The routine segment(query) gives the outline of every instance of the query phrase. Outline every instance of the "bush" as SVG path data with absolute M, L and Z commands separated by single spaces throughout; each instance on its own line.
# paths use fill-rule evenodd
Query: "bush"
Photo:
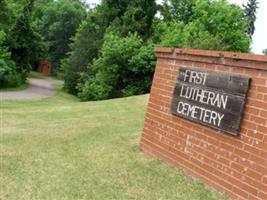
M 92 63 L 93 59 L 97 58 L 100 50 L 103 43 L 103 39 L 105 30 L 104 25 L 101 25 L 102 21 L 101 18 L 103 14 L 100 7 L 99 6 L 89 12 L 87 18 L 80 26 L 75 35 L 72 39 L 72 43 L 70 45 L 71 50 L 66 57 L 62 60 L 61 67 L 63 71 L 64 85 L 64 89 L 68 92 L 75 95 L 78 93 L 77 86 L 81 77 L 80 74 L 85 72 L 90 74 L 90 71 L 87 71 L 87 66 Z
M 223 50 L 228 51 L 249 52 L 250 39 L 246 33 L 246 20 L 244 20 L 241 8 L 236 5 L 232 5 L 223 0 L 216 1 L 205 0 L 199 1 L 192 7 L 192 13 L 193 12 L 191 21 L 186 24 L 182 21 L 164 21 L 158 22 L 154 25 L 156 33 L 155 37 L 159 42 L 161 46 L 169 47 L 190 48 L 200 49 Z
M 18 73 L 17 70 L 15 63 L 10 59 L 10 53 L 7 48 L 3 45 L 6 39 L 6 34 L 2 31 L 0 31 L 0 88 L 15 87 L 19 86 L 23 82 L 21 74 Z
M 149 43 L 145 44 L 141 38 L 136 34 L 132 34 L 127 37 L 122 38 L 113 32 L 108 32 L 105 36 L 105 41 L 101 50 L 101 56 L 90 67 L 96 74 L 92 76 L 84 75 L 82 77 L 83 83 L 79 84 L 78 88 L 79 90 L 78 96 L 83 100 L 97 100 L 133 95 L 142 94 L 149 92 L 155 65 L 155 58 L 153 52 L 153 44 Z
M 0 59 L 0 88 L 5 88 L 16 87 L 22 84 L 23 82 L 23 80 L 21 74 L 17 73 L 16 68 L 16 66 L 14 62 L 12 61 L 5 61 L 4 59 Z

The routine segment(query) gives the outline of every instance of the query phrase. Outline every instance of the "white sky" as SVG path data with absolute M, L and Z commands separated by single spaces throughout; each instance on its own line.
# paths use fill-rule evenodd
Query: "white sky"
M 266 49 L 267 47 L 267 25 L 265 21 L 267 21 L 267 0 L 258 0 L 259 4 L 258 3 L 257 18 L 255 24 L 255 32 L 253 36 L 252 51 L 253 52 L 259 54 L 261 54 L 263 49 Z M 228 0 L 228 2 L 233 3 L 235 3 L 239 5 L 246 4 L 247 0 Z M 102 0 L 85 0 L 90 4 L 97 4 Z M 155 0 L 159 3 L 163 0 Z

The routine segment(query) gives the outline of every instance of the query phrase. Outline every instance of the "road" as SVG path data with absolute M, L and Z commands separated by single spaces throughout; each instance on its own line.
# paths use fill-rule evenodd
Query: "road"
M 49 97 L 54 96 L 56 92 L 53 87 L 53 84 L 58 84 L 63 83 L 63 81 L 57 80 L 51 79 L 53 78 L 42 79 L 34 78 L 30 78 L 29 81 L 29 86 L 27 89 L 20 91 L 7 91 L 0 92 L 0 100 L 36 100 Z

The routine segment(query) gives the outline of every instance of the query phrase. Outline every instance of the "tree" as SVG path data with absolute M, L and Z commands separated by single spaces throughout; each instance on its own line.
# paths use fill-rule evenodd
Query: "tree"
M 267 49 L 265 49 L 261 52 L 266 55 L 267 55 Z
M 7 3 L 6 0 L 0 0 L 0 12 L 1 10 L 0 15 L 0 30 L 7 32 L 9 28 L 12 23 L 12 19 L 13 15 L 12 10 L 9 8 Z
M 230 51 L 249 52 L 250 41 L 246 33 L 246 22 L 244 18 L 242 18 L 242 11 L 240 7 L 236 5 L 232 5 L 223 0 L 213 1 L 207 0 L 203 0 L 196 3 L 192 10 L 193 13 L 192 17 L 192 21 L 187 24 L 176 20 L 168 22 L 160 22 L 155 25 L 156 34 L 155 38 L 159 39 L 159 43 L 163 46 L 177 47 L 182 48 L 193 48 L 202 49 L 223 50 Z
M 59 71 L 60 60 L 65 57 L 66 54 L 69 50 L 69 45 L 71 37 L 75 35 L 77 29 L 86 16 L 86 12 L 85 8 L 82 3 L 78 0 L 59 0 L 57 1 L 53 1 L 47 4 L 45 9 L 44 9 L 40 19 L 39 19 L 37 24 L 39 32 L 49 44 L 49 58 L 54 66 L 55 71 Z
M 2 31 L 0 31 L 0 88 L 13 87 L 15 87 L 21 84 L 22 82 L 21 76 L 17 71 L 15 63 L 11 60 L 10 55 L 12 54 L 7 50 L 9 49 L 5 46 L 6 34 Z
M 0 59 L 5 59 L 10 58 L 10 51 L 9 53 L 8 49 L 4 44 L 6 39 L 6 35 L 4 31 L 0 31 Z
M 161 6 L 160 7 L 160 14 L 162 15 L 163 19 L 165 22 L 174 21 L 181 22 L 185 24 L 187 24 L 192 21 L 193 17 L 193 7 L 195 6 L 196 2 L 196 0 L 163 0 L 163 2 Z
M 81 81 L 81 73 L 85 73 L 89 77 L 95 73 L 91 66 L 94 59 L 97 59 L 104 40 L 104 35 L 107 31 L 112 32 L 110 31 L 116 32 L 117 35 L 121 37 L 126 37 L 131 33 L 137 32 L 139 36 L 146 40 L 149 38 L 152 32 L 151 27 L 154 16 L 156 12 L 156 5 L 154 0 L 136 0 L 132 1 L 124 0 L 103 0 L 101 4 L 94 9 L 90 10 L 86 20 L 79 29 L 70 46 L 71 50 L 67 57 L 62 61 L 62 67 L 64 71 L 65 90 L 73 94 L 77 94 L 78 92 L 77 86 Z
M 79 81 L 80 81 L 81 73 L 85 72 L 88 74 L 92 74 L 91 68 L 87 68 L 87 66 L 92 64 L 93 60 L 97 58 L 99 53 L 98 53 L 102 46 L 104 34 L 106 30 L 107 26 L 104 18 L 103 17 L 103 11 L 100 5 L 96 8 L 89 11 L 87 18 L 81 25 L 78 30 L 70 45 L 70 51 L 66 57 L 62 61 L 61 67 L 62 67 L 64 75 L 64 89 L 68 92 L 72 94 L 77 94 L 78 92 L 77 86 Z
M 111 29 L 116 31 L 123 37 L 127 36 L 130 32 L 131 33 L 137 32 L 139 36 L 146 40 L 152 35 L 151 29 L 154 17 L 157 11 L 157 6 L 155 0 L 135 0 L 131 1 L 123 0 L 105 0 L 103 5 L 106 9 L 111 10 L 107 16 L 109 18 L 113 18 L 111 25 Z
M 247 33 L 251 39 L 252 38 L 252 34 L 253 35 L 255 30 L 255 26 L 254 24 L 256 20 L 256 14 L 258 6 L 257 7 L 258 3 L 257 0 L 248 0 L 247 4 L 245 5 L 243 5 L 244 10 L 244 14 L 247 19 Z
M 153 52 L 153 43 L 144 44 L 142 38 L 136 34 L 131 34 L 128 36 L 123 38 L 112 32 L 105 33 L 105 41 L 101 50 L 101 55 L 99 59 L 95 60 L 91 67 L 95 71 L 95 75 L 89 76 L 91 75 L 86 74 L 81 78 L 85 79 L 84 83 L 78 85 L 80 91 L 78 95 L 82 100 L 98 100 L 117 97 L 143 94 L 149 91 L 150 87 L 155 64 L 155 58 Z
M 8 34 L 7 40 L 11 53 L 11 57 L 16 63 L 18 70 L 18 72 L 22 74 L 23 80 L 25 81 L 28 73 L 33 65 L 37 64 L 41 59 L 46 49 L 41 37 L 34 29 L 31 24 L 31 18 L 34 4 L 34 0 L 28 0 L 21 14 L 18 18 L 14 26 Z

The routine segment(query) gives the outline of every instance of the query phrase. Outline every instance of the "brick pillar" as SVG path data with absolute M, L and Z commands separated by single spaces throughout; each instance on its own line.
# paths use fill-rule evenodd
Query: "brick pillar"
M 189 174 L 203 182 L 207 185 L 229 196 L 233 199 L 248 199 L 267 200 L 267 56 L 229 52 L 163 48 L 156 48 L 157 64 L 155 72 L 146 114 L 144 127 L 140 143 L 140 149 L 144 152 L 150 155 L 161 159 L 181 169 L 183 169 Z M 235 137 L 217 130 L 171 114 L 170 110 L 173 92 L 178 73 L 180 67 L 187 67 L 202 70 L 230 74 L 247 76 L 251 78 L 251 84 L 248 93 L 242 121 L 241 122 L 240 136 Z

